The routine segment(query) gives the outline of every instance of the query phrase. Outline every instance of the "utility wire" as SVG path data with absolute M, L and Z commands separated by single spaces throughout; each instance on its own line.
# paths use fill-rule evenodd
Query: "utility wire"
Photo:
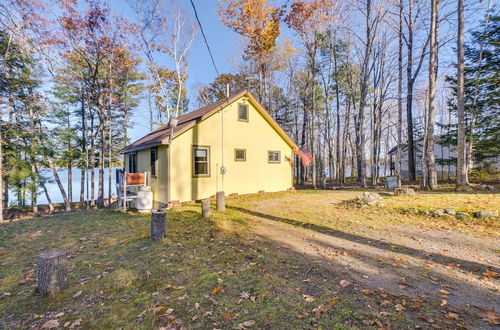
M 214 67 L 218 77 L 220 75 L 218 70 L 213 56 L 209 45 L 206 37 L 201 23 L 199 19 L 195 5 L 193 1 L 194 0 L 190 0 L 192 6 L 194 11 L 195 17 L 197 21 L 199 26 L 205 43 L 207 48 L 212 62 Z

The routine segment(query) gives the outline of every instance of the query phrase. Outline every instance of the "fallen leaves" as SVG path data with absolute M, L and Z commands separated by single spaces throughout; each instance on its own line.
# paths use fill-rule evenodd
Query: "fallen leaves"
M 499 318 L 497 314 L 496 316 L 495 310 L 492 308 L 487 310 L 483 313 L 477 313 L 478 316 L 482 318 L 481 319 L 491 325 L 499 325 Z
M 445 296 L 449 295 L 449 292 L 448 291 L 444 289 L 440 289 L 439 292 L 441 295 Z
M 402 304 L 399 304 L 395 305 L 395 310 L 399 312 L 401 312 L 405 309 L 404 308 Z
M 442 301 L 440 305 L 442 307 L 446 305 L 447 304 L 447 300 L 443 299 L 442 300 Z
M 75 298 L 79 297 L 82 293 L 81 289 L 80 291 L 76 292 L 73 296 L 73 298 Z
M 81 317 L 80 319 L 78 319 L 72 323 L 71 324 L 69 327 L 69 329 L 73 329 L 81 325 L 82 320 L 83 321 Z
M 303 294 L 303 298 L 306 302 L 310 303 L 315 301 L 316 299 L 312 296 L 305 294 Z
M 145 238 L 149 236 L 149 233 L 148 232 L 144 232 L 140 234 L 140 238 Z
M 32 269 L 28 271 L 28 272 L 23 278 L 18 281 L 18 284 L 24 284 L 29 281 L 33 279 L 35 279 L 34 278 L 36 274 L 36 270 L 34 269 Z
M 446 314 L 445 313 L 445 318 L 454 320 L 458 320 L 459 318 L 459 314 L 450 312 Z
M 226 312 L 224 315 L 224 317 L 226 320 L 230 320 L 232 317 L 232 316 L 230 312 Z
M 315 308 L 312 310 L 314 314 L 316 319 L 320 319 L 322 314 L 327 312 L 328 310 L 328 308 L 323 305 L 319 305 L 319 306 Z
M 362 290 L 362 293 L 366 295 L 369 295 L 373 293 L 371 290 L 365 289 L 366 290 Z
M 421 302 L 419 301 L 413 301 L 410 303 L 410 307 L 413 309 L 417 309 L 421 306 Z
M 216 288 L 212 289 L 211 294 L 214 295 L 221 291 L 222 287 L 218 286 L 220 287 L 214 287 Z
M 341 286 L 345 288 L 346 287 L 350 285 L 352 283 L 346 280 L 341 280 L 339 283 Z
M 46 322 L 40 327 L 46 329 L 51 329 L 59 327 L 59 321 L 57 319 L 53 319 Z
M 254 320 L 248 320 L 244 322 L 239 324 L 237 328 L 238 329 L 244 329 L 249 327 L 253 327 L 251 326 L 255 325 L 256 321 Z

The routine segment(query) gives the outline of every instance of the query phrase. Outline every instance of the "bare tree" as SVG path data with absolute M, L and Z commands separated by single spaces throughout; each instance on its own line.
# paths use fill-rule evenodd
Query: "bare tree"
M 437 189 L 437 180 L 435 159 L 434 140 L 435 112 L 435 98 L 436 88 L 437 68 L 436 61 L 437 63 L 438 49 L 437 43 L 438 35 L 438 0 L 431 0 L 430 44 L 429 65 L 429 76 L 428 99 L 428 107 L 426 119 L 426 126 L 425 151 L 424 158 L 426 174 L 423 176 L 427 179 L 424 182 L 424 186 L 431 190 Z
M 457 118 L 458 122 L 457 139 L 457 165 L 456 182 L 457 186 L 462 187 L 468 186 L 468 177 L 466 160 L 465 121 L 464 96 L 464 0 L 458 0 L 457 3 L 458 25 L 457 32 Z

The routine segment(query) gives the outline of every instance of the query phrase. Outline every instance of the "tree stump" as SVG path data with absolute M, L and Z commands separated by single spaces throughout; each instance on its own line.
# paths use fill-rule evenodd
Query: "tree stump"
M 201 201 L 201 205 L 202 213 L 203 218 L 209 218 L 211 214 L 211 210 L 210 199 L 204 199 Z
M 224 211 L 225 209 L 225 196 L 224 191 L 220 191 L 216 193 L 216 209 L 219 211 Z
M 53 296 L 60 291 L 66 286 L 66 271 L 67 267 L 66 260 L 66 253 L 62 251 L 50 251 L 52 252 L 43 253 L 38 256 L 38 292 L 43 295 Z
M 160 240 L 164 238 L 165 238 L 166 224 L 166 214 L 167 213 L 158 211 L 159 212 L 153 212 L 152 214 L 151 227 L 151 239 L 154 240 Z

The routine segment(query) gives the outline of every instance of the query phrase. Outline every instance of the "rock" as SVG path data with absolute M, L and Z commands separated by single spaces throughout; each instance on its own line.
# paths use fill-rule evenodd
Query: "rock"
M 365 192 L 364 192 L 362 196 L 358 196 L 358 200 L 357 202 L 362 205 L 374 206 L 377 205 L 378 202 L 383 199 L 383 197 L 377 193 Z
M 458 192 L 469 192 L 475 190 L 470 186 L 457 186 L 455 190 Z
M 484 211 L 479 211 L 477 215 L 478 215 L 479 218 L 483 218 L 498 217 L 498 211 L 486 210 L 482 210 Z
M 456 217 L 461 220 L 465 220 L 469 218 L 469 214 L 465 212 L 456 212 Z
M 452 209 L 445 209 L 444 212 L 445 214 L 450 215 L 456 215 L 456 211 Z
M 431 212 L 433 213 L 432 214 L 436 216 L 444 216 L 445 214 L 445 210 L 435 210 Z
M 414 196 L 416 194 L 414 190 L 410 188 L 397 188 L 395 189 L 394 190 L 394 195 L 397 196 L 401 195 Z
M 490 185 L 485 185 L 484 189 L 486 190 L 493 191 L 496 189 L 492 186 Z

